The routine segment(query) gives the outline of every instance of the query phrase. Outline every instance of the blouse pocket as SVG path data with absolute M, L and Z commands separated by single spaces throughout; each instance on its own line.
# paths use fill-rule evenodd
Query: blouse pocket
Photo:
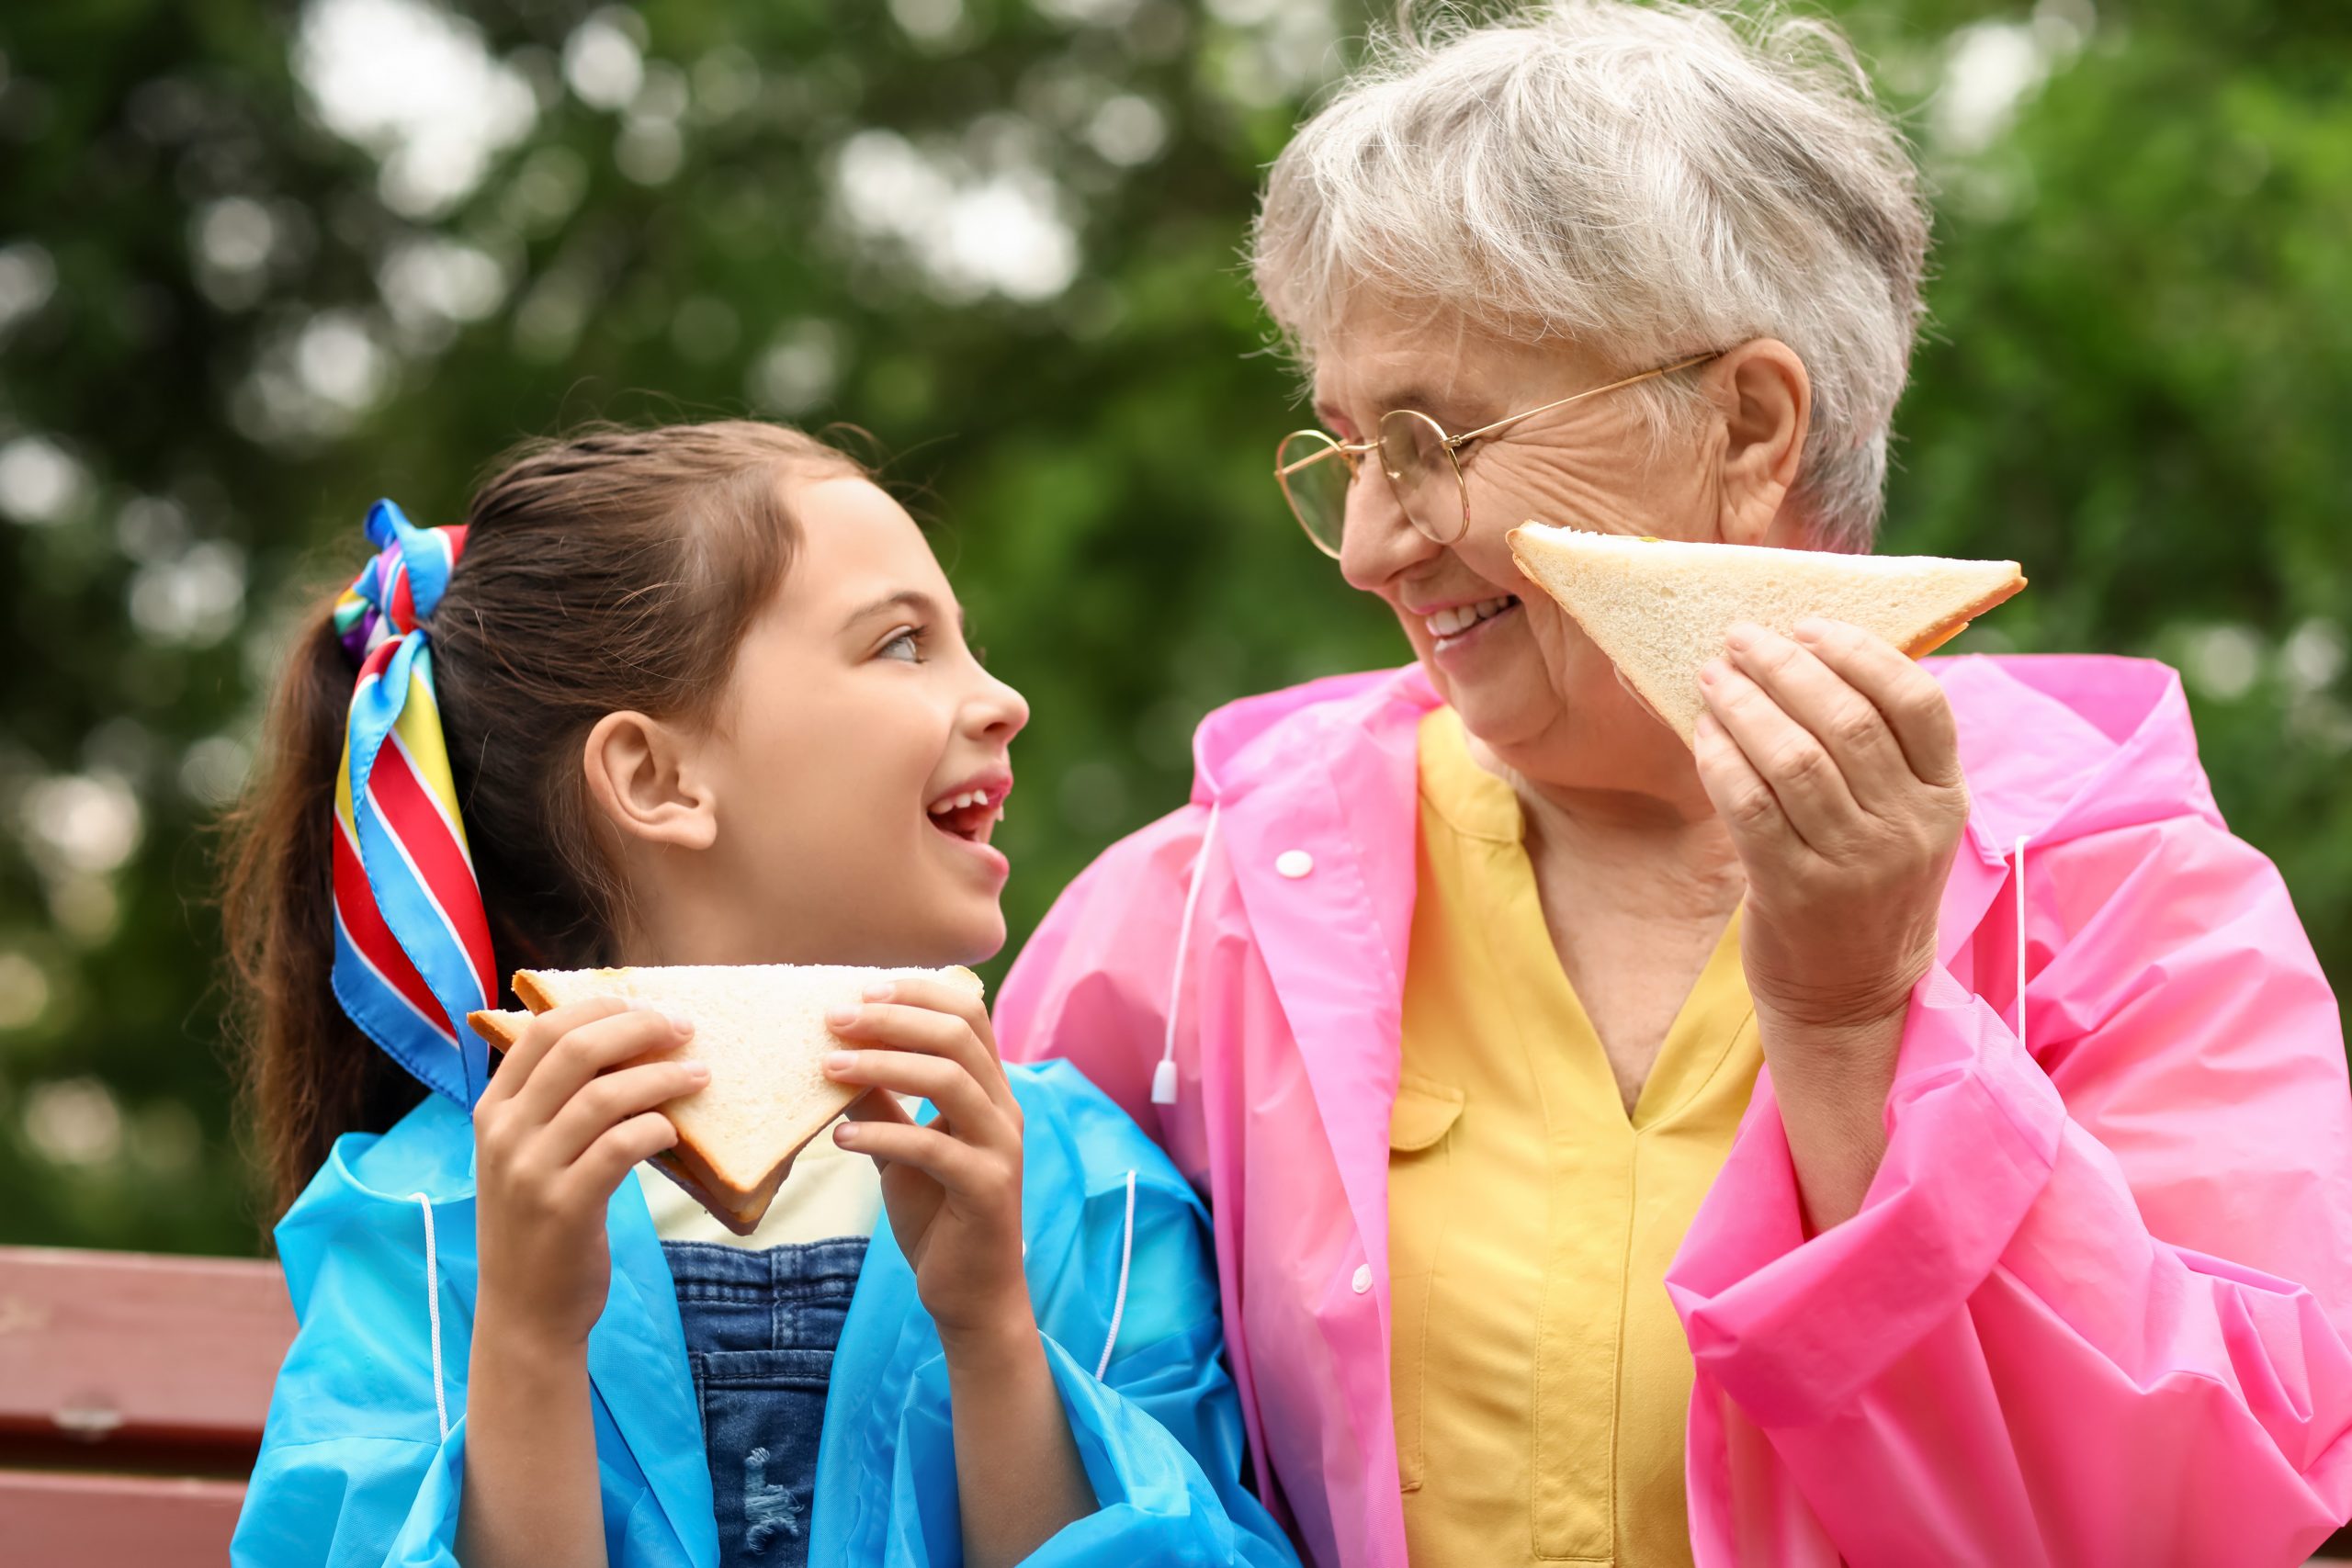
M 1422 1407 L 1427 1335 L 1431 1294 L 1449 1210 L 1450 1134 L 1464 1105 L 1463 1090 L 1408 1073 L 1402 1077 L 1391 1113 L 1389 1189 L 1392 1328 L 1392 1388 L 1401 1490 L 1411 1493 L 1422 1483 L 1424 1459 Z

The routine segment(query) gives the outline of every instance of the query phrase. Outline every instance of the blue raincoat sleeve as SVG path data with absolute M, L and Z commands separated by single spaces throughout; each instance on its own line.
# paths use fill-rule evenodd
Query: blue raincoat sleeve
M 1206 1213 L 1180 1174 L 1119 1109 L 1065 1062 L 1009 1069 L 1025 1120 L 1024 1210 L 1030 1288 L 1047 1357 L 1100 1509 L 1057 1534 L 1028 1561 L 1037 1568 L 1148 1562 L 1290 1565 L 1299 1561 L 1281 1529 L 1243 1481 L 1244 1444 L 1238 1396 L 1224 1365 L 1218 1292 Z M 926 1568 L 962 1562 L 947 1376 L 936 1333 L 919 1303 L 911 1273 L 887 1224 L 878 1227 L 836 1358 L 819 1467 L 810 1561 Z
M 463 1411 L 475 1282 L 472 1203 L 466 1159 L 471 1141 L 464 1113 L 434 1097 L 388 1135 L 345 1138 L 278 1229 L 280 1254 L 300 1326 L 281 1370 L 230 1556 L 236 1568 L 453 1568 L 465 1429 Z M 614 1567 L 677 1568 L 715 1556 L 684 1549 L 599 1395 L 594 1411 L 606 1544 Z M 424 1209 L 434 1212 L 435 1268 L 427 1274 Z M 435 1308 L 440 1320 L 438 1379 L 433 1345 Z

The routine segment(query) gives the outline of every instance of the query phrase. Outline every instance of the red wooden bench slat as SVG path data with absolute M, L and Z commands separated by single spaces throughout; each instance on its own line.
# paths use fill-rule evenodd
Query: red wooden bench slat
M 0 1472 L 0 1555 L 17 1568 L 213 1568 L 225 1562 L 244 1486 L 230 1481 Z
M 273 1382 L 296 1326 L 277 1268 L 264 1261 L 0 1247 L 0 1432 L 54 1435 L 71 1441 L 137 1440 L 252 1445 L 259 1440 Z

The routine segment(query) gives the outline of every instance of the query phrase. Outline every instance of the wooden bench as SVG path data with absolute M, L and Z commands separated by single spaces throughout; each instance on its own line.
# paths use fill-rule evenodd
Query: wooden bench
M 295 1326 L 277 1266 L 258 1261 L 0 1247 L 0 1544 L 6 1568 L 217 1568 L 223 1562 L 258 1446 L 272 1385 Z M 2352 1530 L 2328 1543 L 2328 1552 L 2352 1554 Z
M 272 1384 L 295 1327 L 277 1268 L 261 1261 L 0 1247 L 0 1543 L 11 1568 L 218 1568 L 223 1562 L 261 1436 Z

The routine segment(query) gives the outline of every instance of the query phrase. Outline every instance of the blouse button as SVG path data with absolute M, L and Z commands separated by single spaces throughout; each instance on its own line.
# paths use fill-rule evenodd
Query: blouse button
M 1294 849 L 1282 852 L 1275 860 L 1275 869 L 1283 877 L 1295 880 L 1307 876 L 1314 868 L 1314 858 L 1306 851 Z
M 1361 1295 L 1369 1292 L 1372 1285 L 1372 1271 L 1367 1264 L 1358 1266 L 1351 1278 L 1351 1288 L 1354 1293 Z

